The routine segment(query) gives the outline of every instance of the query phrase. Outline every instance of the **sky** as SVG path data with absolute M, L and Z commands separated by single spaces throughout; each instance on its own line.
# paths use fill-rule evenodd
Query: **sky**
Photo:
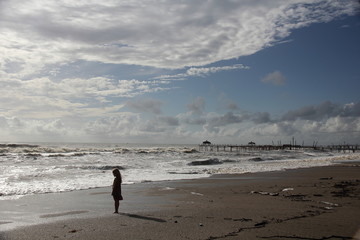
M 0 142 L 78 142 L 199 144 L 206 139 L 216 144 L 246 144 L 251 141 L 260 144 L 288 144 L 294 140 L 299 144 L 311 145 L 344 144 L 360 144 L 360 4 L 358 0 L 163 0 L 101 0 L 48 0 L 0 0 Z

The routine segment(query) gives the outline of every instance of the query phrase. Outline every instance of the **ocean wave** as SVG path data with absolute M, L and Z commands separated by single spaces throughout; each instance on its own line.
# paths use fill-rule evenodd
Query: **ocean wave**
M 235 163 L 239 161 L 228 159 L 224 160 L 221 161 L 224 163 Z
M 269 151 L 237 152 L 197 151 L 195 146 L 186 146 L 182 145 L 174 146 L 133 145 L 129 144 L 118 145 L 98 144 L 70 144 L 51 144 L 39 146 L 29 146 L 19 145 L 15 147 L 0 147 L 0 200 L 7 195 L 20 195 L 68 191 L 98 187 L 107 187 L 111 185 L 113 178 L 111 171 L 115 167 L 123 170 L 124 184 L 137 183 L 144 181 L 164 181 L 182 179 L 190 179 L 204 177 L 214 174 L 240 174 L 246 172 L 279 171 L 286 169 L 330 165 L 336 162 L 360 160 L 360 153 L 352 154 L 332 153 L 305 151 Z
M 195 171 L 189 172 L 180 172 L 170 171 L 167 173 L 172 174 L 176 175 L 174 174 L 184 175 L 191 175 L 200 174 L 200 172 L 193 172 Z
M 24 155 L 28 158 L 37 158 L 43 156 L 41 154 L 37 153 L 29 153 Z
M 55 158 L 61 157 L 65 157 L 69 155 L 61 154 L 49 154 L 48 157 Z
M 74 156 L 78 155 L 87 154 L 100 154 L 104 152 L 112 152 L 112 148 L 111 150 L 107 149 L 93 148 L 78 148 L 64 147 L 56 146 L 52 147 L 44 146 L 33 145 L 21 144 L 0 144 L 0 153 L 29 154 L 41 154 L 45 156 L 53 154 L 52 156 L 57 156 L 55 155 L 62 156 L 59 154 L 64 154 L 64 156 L 69 156 L 67 155 L 73 154 Z
M 0 144 L 0 148 L 34 148 L 38 147 L 38 145 L 24 144 Z
M 155 155 L 166 154 L 181 154 L 185 153 L 187 154 L 198 153 L 199 151 L 194 148 L 187 148 L 165 147 L 162 147 L 158 148 L 117 148 L 112 151 L 113 153 L 118 154 L 151 154 Z
M 123 147 L 105 147 L 107 148 L 84 146 L 79 147 L 57 146 L 56 144 L 53 146 L 45 146 L 25 144 L 0 144 L 0 153 L 30 154 L 28 155 L 32 158 L 31 154 L 40 154 L 46 157 L 68 157 L 69 155 L 74 156 L 80 156 L 90 154 L 101 154 L 105 153 L 122 154 L 151 154 L 155 155 L 168 154 L 192 154 L 200 152 L 196 148 L 188 147 Z
M 80 166 L 76 166 L 76 165 L 74 166 L 67 166 L 66 169 L 74 169 L 91 170 L 103 170 L 103 171 L 115 169 L 116 168 L 120 170 L 125 170 L 126 168 L 122 166 L 116 165 L 89 165 L 83 166 L 85 165 Z
M 203 160 L 193 161 L 187 164 L 187 165 L 191 166 L 208 165 L 218 165 L 223 163 L 218 159 L 216 158 L 211 158 L 213 159 Z
M 292 155 L 284 155 L 286 156 L 276 155 L 269 156 L 263 155 L 265 156 L 249 158 L 248 161 L 252 162 L 256 162 L 273 161 L 290 160 L 298 159 L 302 159 L 302 158 L 299 154 L 298 156 Z
M 185 149 L 181 152 L 186 153 L 198 153 L 199 151 L 197 149 L 193 148 L 191 149 Z
M 16 175 L 11 176 L 6 179 L 5 182 L 6 183 L 10 183 L 8 184 L 19 182 L 23 182 L 23 183 L 27 182 L 31 182 L 35 179 L 40 180 L 38 179 L 43 179 L 47 178 L 47 177 L 52 174 L 41 173 L 43 172 L 35 172 L 31 173 L 24 173 Z
M 16 199 L 27 195 L 40 194 L 57 193 L 61 192 L 65 192 L 77 190 L 80 190 L 81 188 L 73 188 L 65 186 L 64 186 L 60 188 L 52 188 L 54 189 L 48 188 L 42 188 L 33 186 L 32 188 L 26 188 L 28 189 L 23 188 L 15 189 L 6 189 L 5 191 L 1 192 L 0 193 L 0 200 L 12 199 Z M 82 188 L 84 189 L 89 189 L 93 187 L 89 187 L 87 188 Z
M 129 153 L 132 151 L 130 149 L 126 148 L 123 148 L 119 149 L 115 149 L 113 152 L 113 153 L 118 154 L 124 154 Z
M 265 161 L 263 158 L 259 157 L 254 157 L 256 158 L 250 158 L 249 161 L 258 162 Z
M 54 158 L 72 157 L 81 157 L 89 155 L 100 155 L 100 153 L 92 152 L 70 152 L 66 153 L 57 153 L 51 154 L 53 153 L 47 154 L 40 154 L 40 156 Z M 35 153 L 30 153 L 33 154 L 37 154 Z

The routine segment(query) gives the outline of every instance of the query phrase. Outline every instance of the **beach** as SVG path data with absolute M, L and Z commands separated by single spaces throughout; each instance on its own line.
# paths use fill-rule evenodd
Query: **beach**
M 35 239 L 233 239 L 360 239 L 360 162 L 351 162 L 338 165 L 259 173 L 214 175 L 208 178 L 187 180 L 152 182 L 123 186 L 124 201 L 120 205 L 120 214 L 113 214 L 113 202 L 110 195 L 110 188 L 101 188 L 63 193 L 28 196 L 15 200 L 3 201 L 1 210 L 9 209 L 2 218 L 0 226 L 0 240 Z M 26 220 L 21 220 L 21 213 Z

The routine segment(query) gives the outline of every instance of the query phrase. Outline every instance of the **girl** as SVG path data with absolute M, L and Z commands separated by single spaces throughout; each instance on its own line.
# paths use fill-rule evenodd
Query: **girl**
M 113 184 L 112 191 L 112 195 L 115 202 L 115 212 L 113 213 L 118 213 L 119 206 L 120 204 L 120 200 L 123 200 L 122 193 L 121 194 L 121 189 L 122 177 L 120 172 L 119 169 L 116 168 L 115 170 L 114 168 L 112 172 L 115 178 Z

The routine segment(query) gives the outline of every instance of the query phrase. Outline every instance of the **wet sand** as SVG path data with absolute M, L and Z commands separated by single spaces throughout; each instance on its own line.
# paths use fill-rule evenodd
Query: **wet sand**
M 26 226 L 3 230 L 0 234 L 0 240 L 15 239 L 145 239 L 360 239 L 360 163 L 353 162 L 334 166 L 263 173 L 236 175 L 219 175 L 204 179 L 150 183 L 123 187 L 125 200 L 121 202 L 120 208 L 121 214 L 112 214 L 113 204 L 108 188 L 64 193 L 57 195 L 49 194 L 45 197 L 34 196 L 32 201 L 49 206 L 48 201 L 54 196 L 61 200 L 45 211 L 40 208 L 31 214 L 35 220 Z M 10 225 L 17 219 L 10 214 L 0 222 L 0 227 Z M 26 201 L 26 197 L 15 201 Z M 29 202 L 26 207 L 32 207 Z

